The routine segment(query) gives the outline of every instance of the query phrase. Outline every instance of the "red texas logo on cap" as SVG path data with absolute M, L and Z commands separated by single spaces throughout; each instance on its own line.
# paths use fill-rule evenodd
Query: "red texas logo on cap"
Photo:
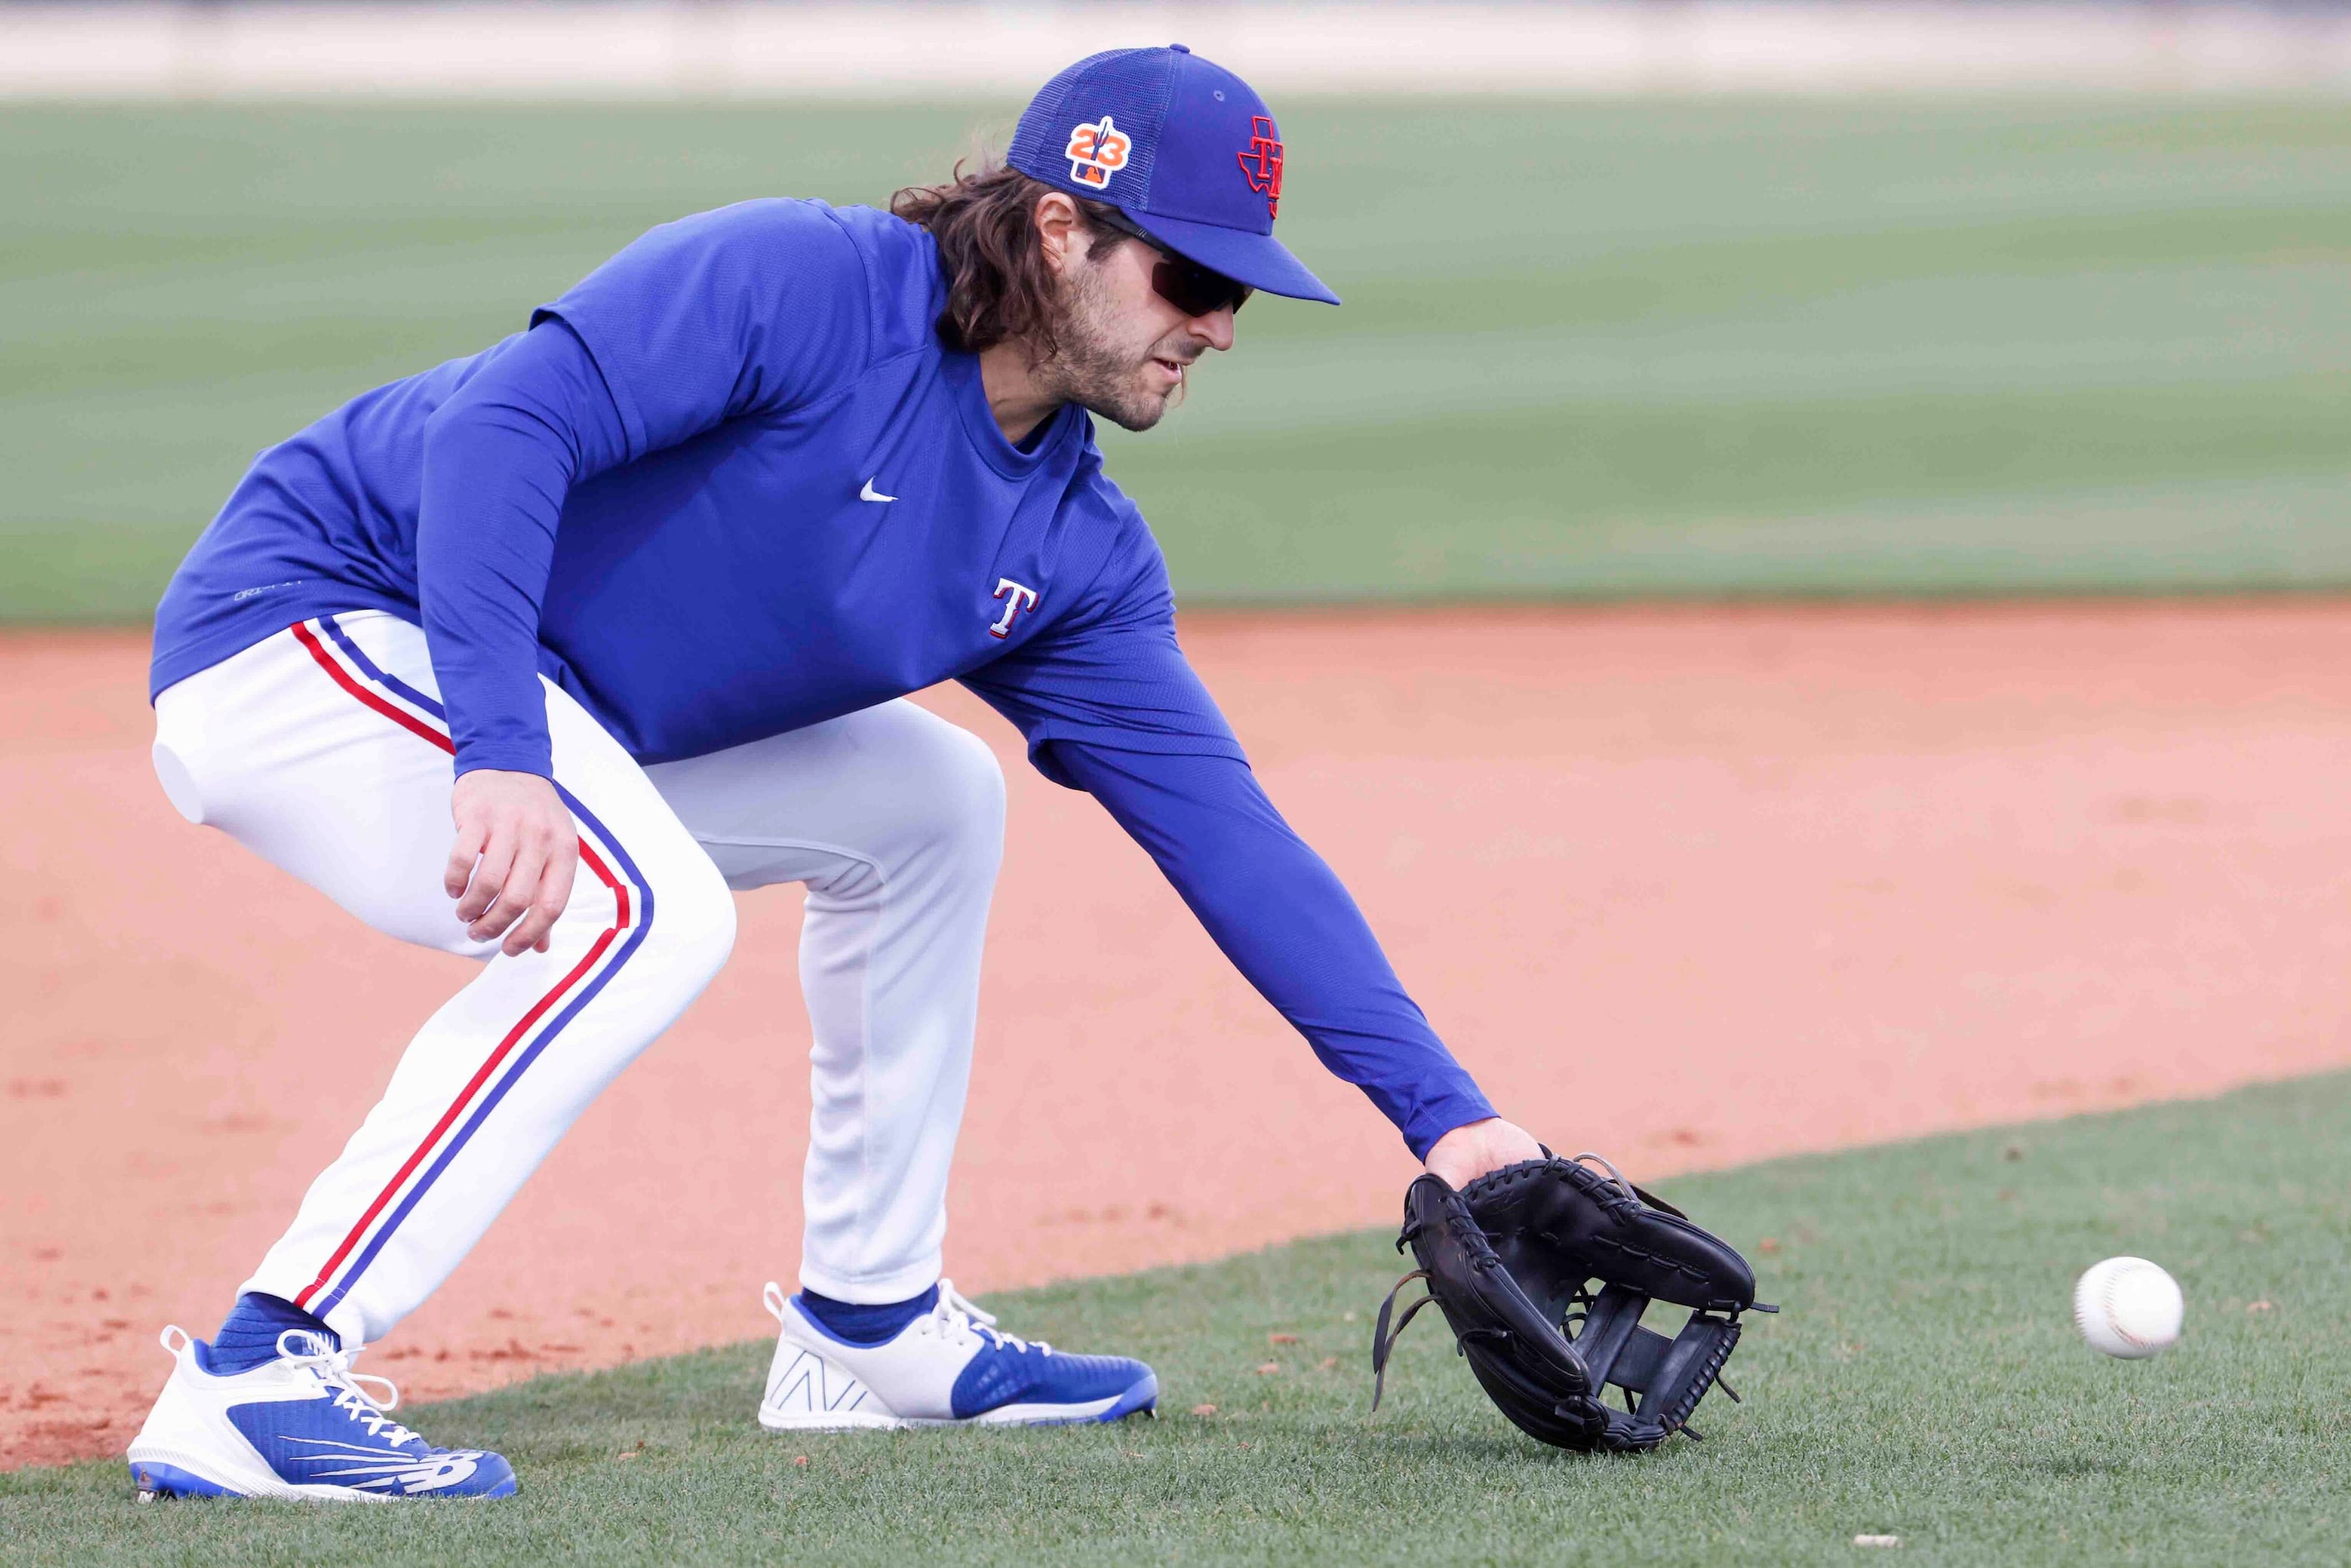
M 1253 116 L 1252 135 L 1248 150 L 1236 154 L 1249 189 L 1268 196 L 1269 218 L 1277 216 L 1282 180 L 1283 143 L 1279 140 L 1273 121 L 1266 116 Z
M 1131 138 L 1116 129 L 1111 116 L 1106 113 L 1097 124 L 1080 124 L 1072 129 L 1064 154 L 1071 161 L 1071 178 L 1079 183 L 1098 190 L 1105 188 L 1112 174 L 1127 164 L 1132 147 Z

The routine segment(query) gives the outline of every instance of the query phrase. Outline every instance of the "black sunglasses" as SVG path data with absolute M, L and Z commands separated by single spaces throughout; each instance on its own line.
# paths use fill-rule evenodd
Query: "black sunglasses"
M 1113 208 L 1102 207 L 1086 214 L 1090 222 L 1138 240 L 1155 251 L 1161 258 L 1153 268 L 1153 289 L 1188 317 L 1206 316 L 1224 308 L 1238 311 L 1254 291 L 1253 287 L 1174 253 Z

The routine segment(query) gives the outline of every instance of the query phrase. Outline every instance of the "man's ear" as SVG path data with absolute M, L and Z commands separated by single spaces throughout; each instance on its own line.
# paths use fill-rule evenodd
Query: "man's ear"
M 1057 276 L 1062 275 L 1074 256 L 1085 254 L 1088 233 L 1073 197 L 1058 191 L 1050 191 L 1038 198 L 1033 215 L 1045 264 Z

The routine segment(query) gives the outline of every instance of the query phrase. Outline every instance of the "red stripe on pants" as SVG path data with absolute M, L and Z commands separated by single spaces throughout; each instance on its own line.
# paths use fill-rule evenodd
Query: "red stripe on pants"
M 295 1296 L 293 1305 L 306 1309 L 364 1237 L 368 1229 L 529 1030 L 554 1004 L 591 969 L 631 920 L 629 892 L 583 837 L 577 841 L 582 859 L 616 898 L 616 917 L 613 925 L 600 934 L 580 961 L 534 1004 L 504 1037 L 429 1133 L 376 1197 L 310 1283 Z M 331 655 L 306 624 L 296 623 L 290 630 L 337 685 L 365 706 L 454 756 L 455 747 L 449 737 L 360 685 Z

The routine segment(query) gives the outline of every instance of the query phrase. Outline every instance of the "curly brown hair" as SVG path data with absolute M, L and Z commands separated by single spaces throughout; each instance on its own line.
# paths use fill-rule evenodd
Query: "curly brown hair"
M 1056 349 L 1061 315 L 1054 275 L 1046 264 L 1034 218 L 1037 200 L 1056 188 L 1009 167 L 986 161 L 968 173 L 959 161 L 946 184 L 902 188 L 891 197 L 889 211 L 933 235 L 949 286 L 948 299 L 935 325 L 940 338 L 951 348 L 976 353 L 1013 338 L 1025 338 L 1045 355 Z M 1113 249 L 1127 237 L 1104 223 L 1104 204 L 1072 195 L 1071 199 L 1096 234 L 1095 246 Z

